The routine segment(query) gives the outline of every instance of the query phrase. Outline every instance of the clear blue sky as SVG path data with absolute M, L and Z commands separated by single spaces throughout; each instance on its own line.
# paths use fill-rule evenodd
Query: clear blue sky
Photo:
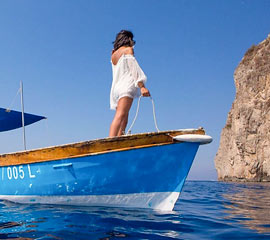
M 214 166 L 214 158 L 218 148 L 221 130 L 224 126 L 235 95 L 233 73 L 247 49 L 265 39 L 270 32 L 270 0 L 264 0 L 146 0 L 129 1 L 115 0 L 46 0 L 42 1 L 30 0 L 0 0 L 0 107 L 9 107 L 15 96 L 21 80 L 24 84 L 25 112 L 47 116 L 49 121 L 42 121 L 26 128 L 28 149 L 68 143 L 106 137 L 114 114 L 109 108 L 109 97 L 111 82 L 110 54 L 116 33 L 123 29 L 133 30 L 136 39 L 135 55 L 148 78 L 148 86 L 155 102 L 158 125 L 161 130 L 204 127 L 208 134 L 214 138 L 214 142 L 207 146 L 203 146 L 199 149 L 188 179 L 214 180 L 217 178 Z M 143 99 L 139 115 L 133 132 L 146 132 L 155 130 L 152 113 L 151 102 L 147 99 Z M 23 149 L 21 129 L 0 134 L 0 153 L 13 152 Z M 12 108 L 20 111 L 20 100 L 17 96 Z M 136 108 L 136 100 L 130 114 L 130 120 L 133 119 Z

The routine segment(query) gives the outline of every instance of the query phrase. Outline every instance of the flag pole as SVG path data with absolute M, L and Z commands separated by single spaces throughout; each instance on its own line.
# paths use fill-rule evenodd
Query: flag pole
M 22 120 L 23 134 L 23 138 L 24 150 L 26 150 L 26 144 L 25 129 L 24 114 L 24 106 L 23 91 L 23 83 L 24 82 L 20 81 L 20 85 L 21 99 L 21 104 L 22 116 Z

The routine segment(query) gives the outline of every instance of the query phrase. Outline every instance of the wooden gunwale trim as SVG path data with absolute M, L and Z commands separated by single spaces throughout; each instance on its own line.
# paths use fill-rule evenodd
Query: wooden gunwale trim
M 38 159 L 34 162 L 28 162 L 30 161 L 23 163 L 25 162 L 18 163 L 12 165 L 18 165 L 27 164 L 38 163 L 54 161 L 70 159 L 79 158 L 81 157 L 94 156 L 102 154 L 107 154 L 117 152 L 127 151 L 132 150 L 146 148 L 161 146 L 173 144 L 179 144 L 182 142 L 170 142 L 172 143 L 154 144 L 150 145 L 140 146 L 129 148 L 125 148 L 114 150 L 107 151 L 95 153 L 85 154 L 78 155 L 64 158 L 59 158 L 44 160 L 38 160 Z M 10 166 L 12 164 L 7 164 L 3 165 L 0 165 L 0 167 L 6 166 Z
M 25 164 L 66 159 L 101 154 L 118 151 L 122 151 L 141 148 L 169 144 L 173 144 L 173 136 L 185 134 L 197 134 L 204 135 L 205 133 L 203 129 L 192 129 L 190 130 L 181 130 L 167 131 L 155 133 L 146 133 L 130 135 L 112 138 L 107 138 L 81 142 L 70 144 L 39 149 L 20 152 L 0 155 L 0 166 L 18 165 Z

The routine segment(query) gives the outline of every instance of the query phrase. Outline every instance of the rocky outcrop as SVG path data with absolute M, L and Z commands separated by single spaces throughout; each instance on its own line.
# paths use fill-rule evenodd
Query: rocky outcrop
M 221 133 L 220 145 L 215 160 L 215 164 L 219 180 L 226 181 L 270 181 L 270 33 L 266 39 L 256 46 L 252 46 L 247 52 L 236 69 L 234 75 L 236 90 L 236 96 L 228 116 L 226 124 Z

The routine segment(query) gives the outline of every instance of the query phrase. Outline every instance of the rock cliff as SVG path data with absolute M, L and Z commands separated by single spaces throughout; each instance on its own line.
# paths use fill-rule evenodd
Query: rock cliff
M 236 96 L 228 116 L 226 124 L 221 133 L 220 145 L 215 160 L 215 164 L 218 175 L 218 180 L 225 181 L 270 181 L 270 33 L 267 38 L 256 46 L 252 46 L 246 53 L 234 73 L 234 78 L 236 89 Z

